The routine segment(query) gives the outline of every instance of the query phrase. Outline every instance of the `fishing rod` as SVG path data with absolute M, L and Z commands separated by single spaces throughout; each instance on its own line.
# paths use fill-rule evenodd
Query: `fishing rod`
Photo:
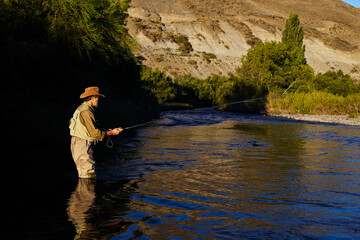
M 124 128 L 123 130 L 127 130 L 143 126 L 150 124 L 156 121 L 154 120 L 144 123 L 128 127 Z
M 154 120 L 140 124 L 136 125 L 123 128 L 123 130 L 127 130 L 131 129 L 136 128 L 150 124 L 156 121 Z M 111 140 L 110 136 L 107 136 L 106 146 L 109 148 L 112 148 L 114 145 L 113 141 Z

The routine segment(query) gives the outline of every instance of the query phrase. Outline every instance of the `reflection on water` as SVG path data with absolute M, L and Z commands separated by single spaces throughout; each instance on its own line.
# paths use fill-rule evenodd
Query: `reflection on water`
M 117 147 L 110 153 L 111 157 L 105 161 L 99 161 L 98 165 L 103 177 L 113 180 L 92 182 L 80 180 L 68 203 L 68 215 L 77 230 L 77 238 L 118 239 L 260 239 L 264 238 L 281 239 L 354 238 L 359 235 L 360 223 L 360 192 L 359 188 L 360 164 L 359 150 L 360 142 L 360 133 L 357 127 L 317 124 L 307 124 L 255 116 L 248 116 L 210 111 L 180 111 L 164 113 L 163 118 L 151 126 L 140 130 L 136 137 L 124 139 L 116 143 Z
M 88 234 L 93 228 L 93 227 L 87 215 L 87 213 L 94 204 L 95 194 L 94 188 L 95 186 L 94 181 L 86 179 L 79 179 L 78 184 L 75 190 L 71 195 L 70 199 L 69 199 L 67 211 L 70 218 L 76 229 L 77 234 L 75 239 L 86 239 Z

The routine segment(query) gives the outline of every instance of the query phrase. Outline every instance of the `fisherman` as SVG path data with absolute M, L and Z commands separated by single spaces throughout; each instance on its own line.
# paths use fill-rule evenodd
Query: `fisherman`
M 119 128 L 104 130 L 99 129 L 94 114 L 94 107 L 98 107 L 98 102 L 100 97 L 106 97 L 102 94 L 100 94 L 98 87 L 88 87 L 79 97 L 84 101 L 76 110 L 70 120 L 70 135 L 72 136 L 71 141 L 71 148 L 72 156 L 78 172 L 79 178 L 96 178 L 95 169 L 95 161 L 93 156 L 94 146 L 97 141 L 102 141 L 106 136 L 117 135 L 124 130 Z

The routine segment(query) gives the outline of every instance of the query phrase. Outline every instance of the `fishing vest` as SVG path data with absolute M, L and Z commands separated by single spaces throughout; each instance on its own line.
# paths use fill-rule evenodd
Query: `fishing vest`
M 79 106 L 75 111 L 72 118 L 71 118 L 69 123 L 70 135 L 73 136 L 93 142 L 97 140 L 96 139 L 91 137 L 88 131 L 84 125 L 80 122 L 80 118 L 79 117 L 81 112 L 86 110 L 90 110 L 90 108 L 88 104 L 84 102 L 84 103 Z

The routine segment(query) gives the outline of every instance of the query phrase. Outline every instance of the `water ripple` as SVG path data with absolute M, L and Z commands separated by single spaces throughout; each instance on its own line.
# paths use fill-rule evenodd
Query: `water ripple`
M 157 197 L 145 196 L 137 195 L 133 195 L 132 198 L 136 200 L 140 200 L 146 202 L 154 204 L 159 206 L 163 206 L 173 208 L 178 208 L 188 210 L 198 210 L 207 209 L 207 207 L 205 206 L 193 203 L 187 202 L 174 201 L 169 199 L 161 198 Z

